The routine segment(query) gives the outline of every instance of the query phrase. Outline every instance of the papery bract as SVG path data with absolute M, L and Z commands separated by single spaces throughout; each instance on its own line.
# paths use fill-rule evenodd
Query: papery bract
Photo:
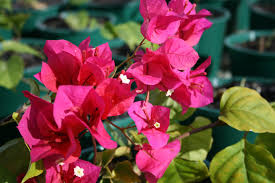
M 139 133 L 143 133 L 148 139 L 149 142 L 152 147 L 152 148 L 157 149 L 162 147 L 166 145 L 169 139 L 169 135 L 165 133 L 167 130 L 169 125 L 169 121 L 170 109 L 166 107 L 160 106 L 153 106 L 153 105 L 149 103 L 145 103 L 144 101 L 140 101 L 132 104 L 128 111 L 129 116 L 133 119 L 136 125 L 137 129 Z
M 108 117 L 113 116 L 117 116 L 122 114 L 125 113 L 134 101 L 136 94 L 134 91 L 131 91 L 131 85 L 129 84 L 123 84 L 120 80 L 111 78 L 105 80 L 96 88 L 96 92 L 103 98 L 105 104 L 105 108 L 104 113 L 102 117 L 102 119 L 106 119 Z
M 141 28 L 141 32 L 146 39 L 152 42 L 157 44 L 161 44 L 171 37 L 175 36 L 185 40 L 191 47 L 197 44 L 204 30 L 208 29 L 212 25 L 207 19 L 203 18 L 212 14 L 206 10 L 202 10 L 196 14 L 196 4 L 189 3 L 189 0 L 173 0 L 167 5 L 166 0 L 141 0 L 140 5 L 140 12 L 144 19 L 144 21 Z
M 47 88 L 55 93 L 60 85 L 87 85 L 96 86 L 106 78 L 107 78 L 114 69 L 115 65 L 112 59 L 112 54 L 110 49 L 108 43 L 106 43 L 95 48 L 89 47 L 90 39 L 89 37 L 81 42 L 78 47 L 71 43 L 65 40 L 48 40 L 44 47 L 44 51 L 48 59 L 47 63 L 43 62 L 41 72 L 35 75 L 36 78 L 44 84 Z
M 199 58 L 199 56 L 197 52 L 183 40 L 182 39 L 174 38 L 166 41 L 157 51 L 158 52 L 168 57 L 170 65 L 174 68 L 180 70 L 184 70 L 192 68 L 196 63 Z
M 173 140 L 175 141 L 169 143 L 165 146 L 159 149 L 152 149 L 152 147 L 151 146 L 147 144 L 143 144 L 143 148 L 137 153 L 136 158 L 136 163 L 139 169 L 143 172 L 144 172 L 146 178 L 149 183 L 156 183 L 158 179 L 162 177 L 172 160 L 176 157 L 180 150 L 181 146 L 181 145 L 179 140 Z
M 81 160 L 80 159 L 70 164 L 66 163 L 63 163 L 58 165 L 54 167 L 52 167 L 46 170 L 46 183 L 61 183 L 59 182 L 66 183 L 96 183 L 99 177 L 101 169 L 101 167 L 94 165 L 91 163 L 87 161 Z
M 187 70 L 184 72 L 178 72 L 178 73 L 181 77 L 182 81 L 182 85 L 175 90 L 172 94 L 171 97 L 176 101 L 181 104 L 183 109 L 183 114 L 189 107 L 196 108 L 197 108 L 205 106 L 213 102 L 213 88 L 211 83 L 206 76 L 206 74 L 205 69 L 209 66 L 211 62 L 211 58 L 209 57 L 206 61 L 194 70 Z
M 176 74 L 175 74 L 167 56 L 159 51 L 152 51 L 149 49 L 147 49 L 141 60 L 133 64 L 128 68 L 127 72 L 129 76 L 134 78 L 136 82 L 138 87 L 137 90 L 138 90 L 142 91 L 139 93 L 143 93 L 148 90 L 152 90 L 156 88 L 156 87 L 160 88 L 164 88 L 167 90 L 177 88 L 180 83 L 180 80 Z
M 59 129 L 53 117 L 53 104 L 47 102 L 33 95 L 26 91 L 24 92 L 25 96 L 29 98 L 31 102 L 31 105 L 26 111 L 19 123 L 18 127 L 19 131 L 27 144 L 28 144 L 31 150 L 31 161 L 34 162 L 43 159 L 43 161 L 50 165 L 52 164 L 55 165 L 56 161 L 61 159 L 65 161 L 70 162 L 77 160 L 80 155 L 81 149 L 80 144 L 78 140 L 75 136 L 77 135 L 79 128 L 75 123 L 77 122 L 73 120 L 69 117 L 62 120 L 62 125 Z M 76 128 L 72 128 L 74 125 Z
M 88 129 L 93 137 L 105 148 L 111 149 L 116 147 L 116 142 L 112 141 L 110 136 L 106 131 L 101 120 L 103 113 L 105 108 L 104 101 L 95 91 L 92 86 L 60 86 L 57 93 L 54 105 L 54 117 L 56 121 L 59 128 L 62 126 L 63 119 L 65 119 L 69 116 L 73 116 L 75 121 L 82 127 Z

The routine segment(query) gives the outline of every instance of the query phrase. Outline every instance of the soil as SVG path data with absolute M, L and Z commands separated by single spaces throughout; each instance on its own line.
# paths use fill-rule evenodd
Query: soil
M 259 92 L 261 96 L 267 100 L 269 102 L 274 102 L 275 100 L 275 82 L 267 83 L 260 83 L 253 81 L 246 81 L 244 86 L 255 90 Z M 214 89 L 214 102 L 208 106 L 208 107 L 216 109 L 219 109 L 220 101 L 221 98 L 223 93 L 225 90 L 234 86 L 240 86 L 241 84 L 241 82 L 237 81 L 233 81 L 233 82 L 223 86 L 223 87 L 218 88 Z
M 52 18 L 46 19 L 46 21 L 44 23 L 46 26 L 54 29 L 70 29 L 69 25 L 64 21 L 65 20 L 59 17 L 54 17 Z
M 51 17 L 53 18 L 46 19 L 46 21 L 44 23 L 46 26 L 54 29 L 71 29 L 71 28 L 66 22 L 63 18 L 59 17 Z M 98 23 L 101 24 L 103 24 L 107 22 L 108 20 L 107 18 L 101 17 L 95 17 Z M 94 17 L 90 17 L 90 18 L 94 18 Z
M 27 68 L 29 67 L 41 65 L 42 61 L 42 59 L 33 55 L 27 54 L 19 54 L 24 61 L 24 67 Z M 10 51 L 5 52 L 1 57 L 1 60 L 7 61 L 14 53 Z M 42 54 L 42 51 L 38 49 L 36 50 L 39 50 Z
M 246 48 L 260 51 L 261 52 L 275 52 L 275 36 L 271 36 L 267 37 L 268 36 L 262 36 L 264 37 L 259 37 L 254 41 L 247 42 L 240 44 L 240 46 Z
M 273 0 L 270 0 L 270 2 L 264 2 L 254 3 L 256 4 L 252 6 L 256 9 L 260 9 L 264 11 L 268 12 L 272 14 L 275 14 L 275 5 Z
M 37 3 L 34 4 L 34 6 L 30 5 L 31 4 L 26 3 L 26 0 L 16 0 L 12 5 L 13 9 L 38 9 L 42 10 L 40 9 L 45 9 L 49 6 L 51 6 L 59 3 L 63 1 L 61 0 L 37 0 Z

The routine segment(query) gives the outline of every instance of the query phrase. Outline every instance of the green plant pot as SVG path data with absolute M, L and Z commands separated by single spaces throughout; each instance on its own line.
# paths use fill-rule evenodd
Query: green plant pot
M 8 29 L 6 29 L 0 28 L 0 38 L 6 40 L 13 38 L 12 37 L 12 31 Z
M 104 13 L 111 13 L 115 15 L 118 23 L 122 23 L 128 20 L 131 17 L 127 17 L 125 21 L 124 16 L 124 9 L 130 8 L 132 7 L 127 5 L 130 4 L 132 4 L 132 2 L 139 2 L 139 0 L 134 0 L 130 1 L 128 0 L 123 1 L 119 3 L 104 4 L 93 2 L 80 4 L 78 5 L 69 5 L 69 9 L 79 10 L 81 9 L 85 9 L 93 11 L 98 11 L 98 10 Z
M 267 36 L 272 34 L 272 31 L 252 31 L 248 32 L 240 33 L 228 36 L 225 40 L 225 45 L 228 50 L 231 62 L 231 71 L 234 76 L 247 76 L 264 77 L 275 78 L 275 74 L 274 70 L 275 66 L 275 52 L 266 52 L 260 53 L 259 51 L 241 47 L 239 44 L 252 40 L 253 40 L 257 37 L 262 36 Z
M 20 82 L 14 90 L 9 90 L 5 88 L 1 87 L 0 88 L 0 100 L 2 105 L 0 107 L 0 119 L 11 114 L 11 113 L 16 111 L 23 103 L 27 101 L 22 92 L 22 91 L 26 90 L 30 90 L 29 86 L 21 81 Z M 41 71 L 41 65 L 37 66 L 35 66 L 28 68 L 24 69 L 24 78 L 34 78 L 33 75 Z M 40 46 L 42 49 L 46 40 L 32 39 L 22 39 L 21 42 L 35 46 Z
M 212 27 L 204 32 L 198 45 L 198 52 L 200 56 L 205 57 L 211 56 L 211 60 L 212 60 L 208 75 L 212 77 L 216 76 L 218 71 L 219 71 L 220 64 L 223 51 L 223 46 L 224 36 L 226 31 L 227 23 L 230 17 L 230 13 L 228 10 L 221 8 L 205 7 L 201 6 L 201 8 L 205 8 L 211 10 L 209 11 L 214 11 L 221 14 L 219 17 L 208 18 L 213 23 Z
M 123 12 L 123 16 L 122 16 L 124 21 L 126 22 L 129 21 L 133 21 L 137 22 L 141 24 L 143 23 L 143 18 L 140 13 L 139 8 L 140 1 L 135 1 L 128 3 L 124 8 Z
M 255 7 L 255 4 L 257 4 L 258 0 L 255 2 L 250 4 L 251 18 L 251 29 L 255 30 L 260 29 L 274 29 L 275 27 L 275 13 L 272 13 L 264 10 L 258 7 Z
M 102 36 L 99 28 L 96 28 L 92 30 L 86 29 L 80 31 L 76 31 L 68 29 L 62 28 L 58 28 L 58 29 L 47 27 L 44 23 L 47 19 L 55 17 L 56 16 L 52 16 L 48 17 L 45 17 L 38 19 L 37 23 L 36 23 L 38 31 L 40 32 L 40 35 L 47 39 L 53 39 L 51 40 L 60 39 L 64 39 L 69 41 L 77 45 L 89 36 L 90 36 L 92 41 L 92 45 L 95 46 L 102 44 L 108 41 Z M 96 17 L 105 17 L 109 19 L 111 23 L 115 24 L 116 22 L 116 18 L 113 14 L 109 13 L 105 13 L 102 16 L 102 12 L 96 11 L 92 11 L 91 10 L 90 15 Z M 62 16 L 66 16 L 66 12 L 62 12 L 64 13 L 61 13 Z
M 40 10 L 28 9 L 14 9 L 15 13 L 24 13 L 29 14 L 29 18 L 26 21 L 23 27 L 22 31 L 22 35 L 25 36 L 33 36 L 34 33 L 35 35 L 35 24 L 38 19 L 42 17 L 54 16 L 54 15 L 58 14 L 58 12 L 67 2 L 67 0 L 63 0 L 62 2 L 48 7 L 48 8 Z

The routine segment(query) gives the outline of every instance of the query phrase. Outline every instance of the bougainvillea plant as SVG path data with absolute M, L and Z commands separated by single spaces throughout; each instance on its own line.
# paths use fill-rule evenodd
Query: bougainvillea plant
M 211 123 L 208 119 L 198 116 L 190 126 L 177 124 L 177 116 L 187 119 L 195 108 L 206 106 L 213 102 L 213 87 L 207 77 L 206 70 L 211 62 L 211 57 L 201 64 L 196 64 L 199 58 L 198 54 L 192 47 L 198 43 L 203 32 L 212 25 L 206 18 L 212 13 L 204 9 L 196 12 L 196 4 L 192 4 L 189 0 L 171 0 L 168 5 L 165 0 L 140 0 L 140 12 L 144 19 L 141 31 L 144 38 L 131 56 L 117 66 L 112 58 L 112 52 L 107 43 L 94 48 L 90 46 L 90 38 L 85 39 L 77 46 L 65 40 L 50 40 L 45 43 L 44 52 L 47 57 L 47 62 L 43 62 L 41 71 L 34 76 L 49 90 L 50 99 L 46 100 L 24 90 L 24 94 L 31 102 L 22 115 L 15 112 L 13 116 L 18 122 L 18 129 L 23 138 L 30 156 L 29 169 L 16 175 L 16 181 L 23 183 L 36 183 L 40 182 L 53 183 L 103 183 L 168 182 L 200 182 L 210 177 L 212 182 L 223 183 L 231 182 L 235 183 L 252 182 L 275 182 L 275 147 L 272 141 L 275 131 L 275 112 L 271 105 L 255 91 L 244 87 L 234 87 L 225 91 L 221 99 L 219 120 Z M 212 128 L 228 125 L 240 131 L 245 131 L 243 138 L 237 143 L 226 148 L 218 153 L 211 161 L 209 170 L 205 163 L 206 158 L 212 144 Z M 159 45 L 157 50 L 148 49 L 140 50 L 141 46 L 146 40 Z M 256 144 L 251 144 L 245 139 L 250 131 L 261 134 L 257 137 Z M 12 148 L 12 144 L 16 144 L 23 141 L 18 139 L 3 146 L 0 153 Z M 178 112 L 174 110 L 175 105 L 181 107 L 180 114 L 174 114 Z M 124 118 L 128 120 L 126 124 L 122 124 L 118 119 Z M 88 143 L 82 143 L 83 137 L 89 137 Z M 0 171 L 4 170 L 5 166 L 0 163 Z M 88 152 L 92 156 L 83 156 Z M 4 176 L 3 182 L 9 182 Z M 155 100 L 164 100 L 159 103 Z M 124 117 L 127 113 L 130 118 Z

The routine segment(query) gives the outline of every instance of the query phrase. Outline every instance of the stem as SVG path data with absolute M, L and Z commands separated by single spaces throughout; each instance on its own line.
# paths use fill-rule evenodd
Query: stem
M 115 127 L 122 132 L 123 135 L 134 145 L 135 145 L 135 142 L 132 141 L 129 136 L 125 133 L 125 129 L 128 129 L 126 128 L 122 128 L 118 126 L 108 119 L 106 119 L 107 122 L 111 124 L 111 125 Z
M 145 37 L 140 43 L 136 49 L 134 51 L 132 55 L 125 60 L 120 64 L 117 66 L 116 70 L 117 70 L 126 63 L 135 57 L 136 53 L 142 45 L 144 43 L 145 39 Z
M 246 139 L 249 132 L 247 131 L 245 131 L 243 137 L 243 139 Z
M 177 138 L 180 140 L 185 138 L 195 133 L 202 132 L 200 131 L 206 130 L 210 128 L 213 128 L 217 126 L 222 126 L 227 124 L 221 121 L 217 121 L 215 122 L 205 126 L 203 126 L 199 128 L 192 129 L 191 131 L 185 133 L 179 137 Z
M 150 95 L 149 86 L 147 86 L 147 92 L 145 102 L 145 106 L 149 101 Z
M 93 163 L 96 164 L 96 157 L 97 153 L 96 142 L 95 138 L 91 135 L 93 144 L 94 152 Z

